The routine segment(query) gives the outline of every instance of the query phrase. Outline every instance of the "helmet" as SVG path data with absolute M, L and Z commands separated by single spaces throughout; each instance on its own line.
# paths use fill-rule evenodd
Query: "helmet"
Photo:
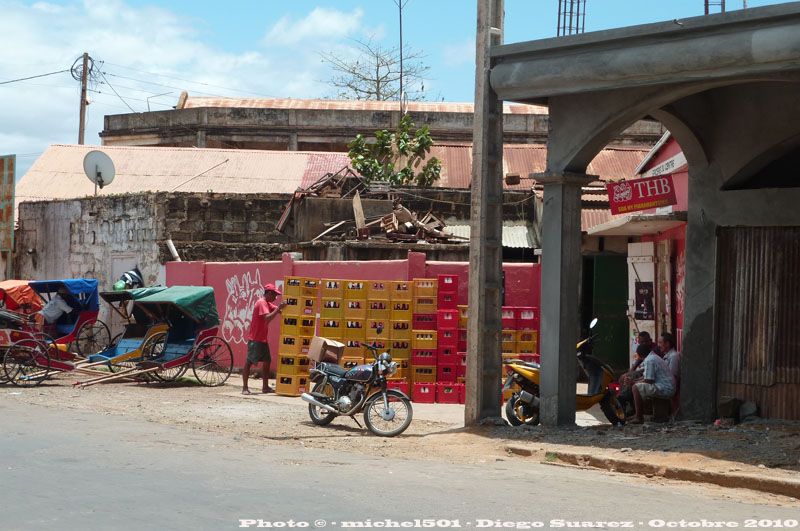
M 113 289 L 116 291 L 125 290 L 127 285 L 126 285 L 125 281 L 121 280 L 119 280 L 113 285 Z

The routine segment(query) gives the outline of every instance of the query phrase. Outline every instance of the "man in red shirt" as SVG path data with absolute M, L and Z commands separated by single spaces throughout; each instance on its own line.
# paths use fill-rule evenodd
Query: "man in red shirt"
M 269 283 L 264 286 L 263 296 L 255 303 L 248 336 L 248 351 L 242 374 L 243 382 L 242 394 L 247 395 L 251 394 L 248 388 L 248 382 L 251 366 L 263 361 L 262 370 L 262 393 L 274 392 L 268 385 L 269 372 L 271 359 L 268 343 L 268 324 L 280 313 L 286 302 L 282 302 L 277 306 L 273 303 L 281 293 L 274 284 Z

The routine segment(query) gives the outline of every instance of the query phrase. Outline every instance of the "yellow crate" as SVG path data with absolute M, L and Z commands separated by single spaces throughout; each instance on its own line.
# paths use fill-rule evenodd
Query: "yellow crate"
M 364 320 L 345 320 L 343 334 L 343 338 L 364 341 L 366 334 L 366 326 Z
M 343 353 L 343 357 L 363 357 L 365 349 L 360 345 L 361 341 L 354 339 L 344 339 L 345 348 Z
M 517 337 L 516 330 L 502 330 L 501 335 L 501 339 L 502 343 L 516 343 Z
M 337 319 L 326 319 L 320 321 L 320 333 L 321 337 L 333 339 L 341 339 L 343 336 L 343 329 L 344 321 Z
M 423 314 L 435 314 L 438 310 L 438 304 L 436 296 L 417 296 L 415 295 L 413 300 L 412 313 Z
M 436 366 L 412 366 L 411 369 L 412 381 L 415 383 L 432 383 L 436 382 Z
M 303 319 L 299 316 L 292 315 L 288 315 L 282 317 L 280 327 L 281 335 L 290 336 L 298 336 L 299 322 Z
M 277 373 L 290 375 L 295 374 L 309 374 L 309 360 L 305 355 L 291 354 L 279 354 Z
M 297 336 L 312 336 L 316 335 L 316 318 L 312 316 L 303 316 L 298 327 L 297 332 Z
M 388 300 L 390 291 L 390 283 L 387 281 L 367 281 L 367 297 L 369 300 L 378 299 L 383 299 Z
M 346 280 L 344 283 L 344 297 L 347 299 L 366 299 L 367 297 L 366 282 L 362 281 L 350 280 Z
M 397 360 L 399 365 L 396 372 L 392 378 L 395 379 L 395 378 L 410 379 L 412 375 L 412 371 L 411 366 L 409 360 Z
M 340 365 L 345 368 L 349 369 L 359 365 L 364 365 L 365 361 L 363 356 L 343 356 L 340 361 Z
M 344 295 L 344 282 L 346 281 L 335 279 L 321 279 L 320 284 L 320 296 L 324 299 L 342 299 Z
M 294 335 L 281 335 L 279 343 L 279 354 L 300 354 L 301 344 L 300 338 L 299 338 Z
M 391 301 L 391 310 L 390 314 L 391 320 L 399 321 L 400 320 L 405 320 L 409 321 L 413 318 L 412 304 L 410 300 L 406 301 L 405 300 L 397 301 Z
M 394 320 L 390 322 L 389 338 L 392 340 L 411 340 L 411 322 L 404 320 Z
M 367 303 L 367 319 L 382 319 L 389 320 L 391 311 L 390 301 L 387 299 L 370 299 Z
M 285 396 L 299 396 L 303 393 L 308 392 L 309 388 L 307 375 L 289 374 L 276 373 L 276 393 Z
M 394 281 L 387 283 L 389 284 L 390 298 L 391 301 L 411 301 L 413 297 L 413 283 L 406 281 Z
M 517 353 L 532 354 L 536 353 L 537 349 L 537 343 L 533 341 L 527 341 L 529 342 L 520 341 L 516 343 Z
M 391 340 L 390 345 L 391 350 L 390 351 L 393 360 L 399 361 L 400 360 L 410 360 L 411 356 L 411 340 L 400 340 Z
M 466 377 L 457 377 L 457 383 L 466 384 Z
M 436 300 L 438 289 L 438 279 L 418 278 L 413 280 L 414 297 L 432 297 Z M 418 312 L 421 313 L 428 313 L 426 312 Z
M 501 345 L 501 352 L 505 354 L 506 353 L 514 353 L 518 352 L 517 347 L 517 343 L 515 342 L 502 342 Z
M 296 342 L 299 346 L 299 354 L 307 356 L 313 336 L 301 336 L 296 338 Z
M 343 307 L 343 315 L 345 319 L 364 320 L 367 318 L 367 304 L 365 299 L 345 299 Z
M 319 279 L 313 278 L 304 278 L 302 281 L 302 294 L 304 297 L 317 298 L 319 294 Z
M 437 348 L 437 331 L 433 330 L 424 330 L 422 331 L 412 330 L 412 349 L 433 349 Z
M 282 315 L 287 316 L 293 315 L 295 316 L 299 316 L 303 314 L 303 306 L 302 302 L 301 297 L 297 296 L 290 296 L 284 295 L 283 299 L 287 304 L 282 311 Z
M 385 338 L 389 337 L 387 329 L 389 325 L 389 321 L 381 319 L 368 319 L 366 322 L 366 333 L 365 337 L 370 340 L 378 338 L 378 337 Z M 383 331 L 379 337 L 377 331 L 378 327 L 382 327 Z
M 459 328 L 467 328 L 467 322 L 468 305 L 458 305 L 459 319 Z
M 304 278 L 297 276 L 284 276 L 284 284 L 283 293 L 285 297 L 289 295 L 298 297 L 302 296 L 303 290 L 302 292 L 303 282 Z
M 324 298 L 321 300 L 320 313 L 321 318 L 343 318 L 342 300 L 333 298 Z

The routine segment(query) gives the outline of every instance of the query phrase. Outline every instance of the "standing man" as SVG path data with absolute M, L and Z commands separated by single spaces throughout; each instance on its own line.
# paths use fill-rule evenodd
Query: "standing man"
M 268 344 L 268 325 L 280 312 L 287 302 L 283 301 L 277 306 L 273 303 L 281 293 L 274 284 L 269 283 L 264 286 L 263 296 L 255 303 L 248 338 L 248 351 L 242 374 L 243 380 L 243 387 L 242 394 L 247 395 L 251 394 L 248 388 L 248 382 L 251 366 L 262 362 L 262 393 L 274 392 L 268 385 L 269 372 L 271 361 L 271 357 Z

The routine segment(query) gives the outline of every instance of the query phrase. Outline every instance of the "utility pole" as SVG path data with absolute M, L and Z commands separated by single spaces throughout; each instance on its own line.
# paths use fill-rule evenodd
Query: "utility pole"
M 83 63 L 81 77 L 80 113 L 78 144 L 83 146 L 84 142 L 85 120 L 86 109 L 87 93 L 88 64 L 89 58 L 88 53 L 83 53 Z
M 401 117 L 404 113 L 404 102 L 403 79 L 403 30 L 402 13 L 403 7 L 407 4 L 408 0 L 393 0 L 398 7 L 399 13 L 399 25 L 400 47 L 400 69 L 399 92 L 400 109 Z

